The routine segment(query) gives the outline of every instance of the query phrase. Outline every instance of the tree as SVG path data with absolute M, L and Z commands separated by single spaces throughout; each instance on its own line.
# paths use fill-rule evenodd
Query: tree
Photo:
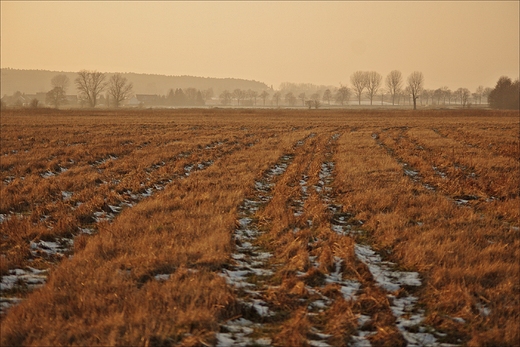
M 292 92 L 290 92 L 285 95 L 285 102 L 291 106 L 294 106 L 295 104 L 297 99 L 296 98 Z
M 82 70 L 78 72 L 78 76 L 75 80 L 75 83 L 80 95 L 81 99 L 86 100 L 90 107 L 94 108 L 96 105 L 98 97 L 103 90 L 105 89 L 106 85 L 105 79 L 106 75 L 103 73 L 95 71 Z
M 262 97 L 263 102 L 263 106 L 265 106 L 265 104 L 266 100 L 269 95 L 269 93 L 268 92 L 264 90 L 259 96 L 261 99 Z
M 447 86 L 443 86 L 441 89 L 443 94 L 443 103 L 445 106 L 445 102 L 447 98 L 450 105 L 451 103 L 451 98 L 452 92 Z
M 317 109 L 321 106 L 320 99 L 320 95 L 319 93 L 315 93 L 311 95 L 310 99 L 315 108 Z
M 476 92 L 475 92 L 477 99 L 478 97 L 479 104 L 481 104 L 481 101 L 484 90 L 484 87 L 481 85 L 476 88 Z
M 256 99 L 258 95 L 258 93 L 257 92 L 250 89 L 249 89 L 247 93 L 247 95 L 249 98 L 252 104 L 254 104 L 256 107 Z
M 354 92 L 358 99 L 359 104 L 360 106 L 361 97 L 363 92 L 367 85 L 367 76 L 366 72 L 361 71 L 357 71 L 351 75 L 350 79 L 354 89 Z
M 420 94 L 423 88 L 424 78 L 422 72 L 414 71 L 408 78 L 408 85 L 410 93 L 412 97 L 414 108 L 415 111 L 416 109 L 416 101 Z
M 382 77 L 380 74 L 374 71 L 368 71 L 370 72 L 366 72 L 366 84 L 367 94 L 369 97 L 370 101 L 370 105 L 372 105 L 373 98 L 377 93 L 381 85 Z
M 201 92 L 204 100 L 206 102 L 212 99 L 214 95 L 214 92 L 212 88 L 210 88 L 205 90 L 204 90 Z
M 298 97 L 301 101 L 302 99 L 302 105 L 305 106 L 306 95 L 305 92 L 303 92 L 299 94 Z
M 388 89 L 392 97 L 392 105 L 395 105 L 395 99 L 396 95 L 398 95 L 402 88 L 402 76 L 401 72 L 397 70 L 392 70 L 387 76 L 385 81 Z
M 60 105 L 66 103 L 67 101 L 65 92 L 63 88 L 61 87 L 55 86 L 51 91 L 47 92 L 46 97 L 46 103 L 50 105 L 52 105 L 56 108 L 59 108 Z
M 186 96 L 184 92 L 181 88 L 177 88 L 175 91 L 174 98 L 174 104 L 178 106 L 182 106 L 186 104 Z
M 54 76 L 51 80 L 51 84 L 53 88 L 58 87 L 62 88 L 65 92 L 68 87 L 70 83 L 70 82 L 69 78 L 65 75 L 63 74 L 62 74 Z
M 485 87 L 483 91 L 483 92 L 482 96 L 486 99 L 486 103 L 489 103 L 489 96 L 493 89 L 489 87 Z
M 441 88 L 439 88 L 435 90 L 434 89 L 432 98 L 436 98 L 437 100 L 437 105 L 440 105 L 440 99 L 443 98 L 444 93 L 443 92 Z
M 224 90 L 220 95 L 219 97 L 221 101 L 222 105 L 229 105 L 231 101 L 232 97 L 232 95 L 228 90 Z
M 464 107 L 468 106 L 469 97 L 471 96 L 471 92 L 466 88 L 460 88 L 459 87 L 460 91 L 459 93 L 462 107 Z
M 278 107 L 281 96 L 281 92 L 278 91 L 273 94 L 273 101 L 275 101 L 277 107 Z
M 345 102 L 348 104 L 350 97 L 351 91 L 348 87 L 344 86 L 342 86 L 337 90 L 335 98 L 336 102 L 338 102 L 343 106 Z
M 330 107 L 330 101 L 332 97 L 332 91 L 331 93 L 330 89 L 326 89 L 324 92 L 322 99 L 323 101 L 327 101 L 327 102 Z
M 239 89 L 235 89 L 233 92 L 232 97 L 236 99 L 237 101 L 237 105 L 240 106 L 240 101 L 244 99 L 245 97 L 245 92 L 243 90 Z
M 119 107 L 121 103 L 132 95 L 133 83 L 128 83 L 127 79 L 120 74 L 115 74 L 109 79 L 108 88 L 108 95 L 112 100 L 112 102 L 115 108 Z
M 520 86 L 518 78 L 514 83 L 509 77 L 503 76 L 499 78 L 494 89 L 490 93 L 488 99 L 490 107 L 494 108 L 503 109 L 519 109 Z

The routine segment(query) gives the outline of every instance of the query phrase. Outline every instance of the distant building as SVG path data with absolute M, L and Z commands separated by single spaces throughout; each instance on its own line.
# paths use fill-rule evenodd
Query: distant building
M 139 107 L 143 105 L 143 103 L 137 99 L 138 98 L 134 95 L 124 103 L 124 106 L 131 107 Z
M 135 98 L 144 106 L 161 105 L 161 99 L 159 95 L 155 94 L 137 94 L 136 93 Z

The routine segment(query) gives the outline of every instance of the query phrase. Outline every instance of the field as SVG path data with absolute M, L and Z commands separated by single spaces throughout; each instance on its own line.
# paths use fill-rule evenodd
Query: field
M 54 345 L 225 346 L 264 345 L 287 346 L 516 346 L 520 345 L 519 113 L 481 110 L 388 111 L 200 109 L 186 110 L 60 111 L 44 110 L 3 110 L 1 117 L 0 205 L 2 300 L 0 345 L 47 346 Z

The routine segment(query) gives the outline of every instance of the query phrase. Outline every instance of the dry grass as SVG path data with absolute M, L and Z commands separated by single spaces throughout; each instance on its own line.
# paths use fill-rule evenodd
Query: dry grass
M 2 318 L 1 345 L 212 345 L 223 321 L 245 314 L 234 291 L 219 274 L 230 261 L 238 209 L 243 200 L 254 193 L 254 184 L 284 153 L 292 156 L 287 171 L 276 180 L 270 202 L 255 215 L 264 233 L 257 244 L 273 253 L 271 262 L 275 271 L 264 298 L 277 315 L 264 324 L 275 345 L 307 345 L 314 326 L 330 336 L 329 345 L 344 346 L 359 329 L 357 318 L 361 313 L 372 318 L 365 328 L 378 332 L 370 337 L 371 345 L 406 344 L 395 325 L 386 292 L 377 287 L 367 267 L 354 256 L 354 239 L 331 231 L 329 203 L 342 204 L 341 210 L 363 221 L 363 239 L 404 269 L 419 272 L 424 283 L 415 293 L 426 312 L 426 323 L 467 345 L 514 345 L 520 343 L 518 306 L 520 245 L 519 230 L 518 121 L 516 112 L 454 111 L 414 112 L 225 110 L 96 111 L 2 111 L 0 213 L 9 217 L 1 223 L 1 274 L 28 266 L 51 269 L 47 284 L 31 294 L 19 289 L 2 294 L 27 298 Z M 93 228 L 96 234 L 76 236 L 72 258 L 31 255 L 30 241 L 53 240 L 78 234 L 79 228 Z M 324 277 L 333 273 L 336 259 L 342 259 L 342 278 L 360 281 L 362 288 L 356 301 L 344 300 L 336 284 L 324 284 Z M 307 305 L 316 299 L 309 286 L 336 299 L 330 309 L 311 316 Z M 334 162 L 334 174 L 328 195 L 314 188 L 320 185 L 320 171 L 324 162 Z M 112 222 L 95 222 L 94 214 L 126 201 L 131 202 Z M 150 197 L 137 200 L 131 196 L 162 186 Z M 212 162 L 209 166 L 186 173 L 187 165 Z M 403 174 L 403 162 L 419 173 L 413 177 Z M 460 206 L 453 200 L 470 196 L 478 197 Z M 308 195 L 303 200 L 300 182 L 305 176 Z M 317 259 L 319 267 L 312 267 L 309 259 Z

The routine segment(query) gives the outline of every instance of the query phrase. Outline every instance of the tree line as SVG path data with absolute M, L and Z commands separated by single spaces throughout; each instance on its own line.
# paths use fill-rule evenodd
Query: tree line
M 340 106 L 348 105 L 353 96 L 360 106 L 363 98 L 370 101 L 370 105 L 380 101 L 382 106 L 386 96 L 387 104 L 397 105 L 409 104 L 416 110 L 418 101 L 421 105 L 448 105 L 457 104 L 463 107 L 469 107 L 471 103 L 482 104 L 482 99 L 487 99 L 491 108 L 507 108 L 518 109 L 519 85 L 518 79 L 514 82 L 508 77 L 501 77 L 494 89 L 480 86 L 472 93 L 466 88 L 459 88 L 453 91 L 445 86 L 433 90 L 424 88 L 424 77 L 422 72 L 414 71 L 405 80 L 399 70 L 392 70 L 383 81 L 382 75 L 374 71 L 356 71 L 350 77 L 351 87 L 341 84 L 339 88 L 330 86 L 325 89 L 311 84 L 294 84 L 287 82 L 282 83 L 279 90 L 267 90 L 261 91 L 236 89 L 232 91 L 225 90 L 217 97 L 221 105 L 254 106 L 277 106 L 284 105 L 294 107 L 298 106 L 312 108 L 318 108 L 325 104 L 330 106 L 332 102 Z M 74 82 L 80 104 L 94 109 L 101 99 L 105 106 L 118 108 L 133 96 L 133 84 L 120 74 L 115 74 L 108 78 L 106 74 L 96 71 L 80 70 Z M 212 88 L 201 90 L 194 88 L 170 89 L 167 95 L 141 96 L 148 97 L 146 103 L 161 106 L 204 106 L 215 97 Z M 46 103 L 57 108 L 68 103 L 66 92 L 71 83 L 67 75 L 55 75 L 51 81 L 52 89 L 46 93 Z M 33 107 L 38 107 L 38 100 L 34 99 L 29 104 Z M 143 105 L 143 100 L 137 100 L 134 105 Z M 2 107 L 7 103 L 2 98 Z

